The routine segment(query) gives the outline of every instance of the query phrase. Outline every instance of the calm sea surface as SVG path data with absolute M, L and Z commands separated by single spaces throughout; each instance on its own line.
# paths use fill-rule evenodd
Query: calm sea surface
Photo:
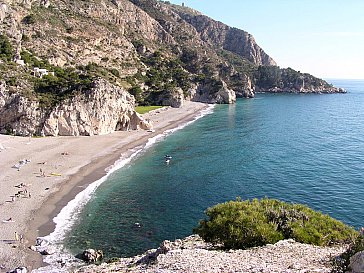
M 126 166 L 113 173 L 97 190 L 91 201 L 87 204 L 72 230 L 67 236 L 65 245 L 75 253 L 90 247 L 104 250 L 107 256 L 129 256 L 142 253 L 148 249 L 157 247 L 161 241 L 168 239 L 172 240 L 189 235 L 200 219 L 204 217 L 204 209 L 217 203 L 234 199 L 238 196 L 244 199 L 267 197 L 306 204 L 357 228 L 364 226 L 364 212 L 362 201 L 364 194 L 364 81 L 331 81 L 333 85 L 347 89 L 348 94 L 316 95 L 276 94 L 257 94 L 255 99 L 241 99 L 234 105 L 217 105 L 213 113 L 172 134 L 153 146 Z M 164 161 L 165 153 L 174 157 L 168 166 Z M 140 222 L 140 228 L 134 224 Z

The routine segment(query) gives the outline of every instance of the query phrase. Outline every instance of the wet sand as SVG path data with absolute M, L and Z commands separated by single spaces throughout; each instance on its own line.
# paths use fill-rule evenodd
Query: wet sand
M 186 102 L 182 108 L 165 108 L 143 115 L 153 121 L 155 132 L 140 131 L 134 131 L 116 132 L 108 135 L 85 137 L 62 137 L 26 138 L 0 135 L 0 266 L 0 272 L 5 272 L 20 266 L 26 266 L 29 270 L 40 267 L 42 263 L 42 258 L 40 254 L 29 249 L 29 246 L 34 245 L 37 237 L 46 235 L 53 231 L 54 227 L 53 219 L 70 200 L 91 183 L 104 176 L 107 168 L 111 166 L 119 159 L 128 157 L 134 148 L 145 145 L 149 138 L 162 133 L 194 119 L 207 105 L 202 103 Z M 12 167 L 22 160 L 31 161 L 23 164 L 19 169 Z M 24 238 L 23 242 L 16 241 L 15 231 Z M 2 222 L 12 217 L 13 222 Z M 19 192 L 18 198 L 14 196 Z

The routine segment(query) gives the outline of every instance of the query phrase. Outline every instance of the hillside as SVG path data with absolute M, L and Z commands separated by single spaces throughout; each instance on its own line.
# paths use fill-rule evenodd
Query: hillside
M 216 21 L 190 8 L 153 0 L 88 0 L 3 0 L 0 4 L 0 133 L 48 135 L 87 135 L 107 133 L 116 130 L 126 130 L 132 127 L 148 127 L 139 118 L 135 118 L 134 105 L 170 105 L 178 108 L 185 99 L 210 103 L 234 103 L 237 97 L 254 97 L 254 91 L 279 92 L 308 92 L 321 93 L 344 92 L 308 74 L 302 74 L 292 69 L 280 69 L 274 60 L 259 47 L 251 34 Z M 110 118 L 106 112 L 101 116 L 94 116 L 100 110 L 95 107 L 95 113 L 89 113 L 81 103 L 85 95 L 90 105 L 104 92 L 113 89 L 112 94 L 118 93 L 116 105 L 129 105 L 127 110 Z M 94 122 L 98 120 L 109 119 L 109 124 Z M 108 90 L 99 90 L 100 81 Z M 81 123 L 76 119 L 79 115 L 85 117 Z M 121 111 L 119 106 L 115 111 Z

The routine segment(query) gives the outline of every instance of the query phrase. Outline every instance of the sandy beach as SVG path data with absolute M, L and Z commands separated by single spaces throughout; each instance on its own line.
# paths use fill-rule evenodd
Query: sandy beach
M 207 105 L 202 103 L 186 102 L 182 108 L 174 108 L 166 107 L 143 116 L 153 121 L 155 132 L 148 132 L 143 130 L 115 132 L 107 135 L 86 137 L 60 137 L 28 138 L 0 135 L 0 266 L 0 272 L 5 272 L 24 265 L 29 270 L 42 266 L 42 258 L 40 254 L 29 249 L 29 246 L 34 245 L 37 237 L 49 234 L 55 228 L 52 220 L 66 204 L 88 185 L 106 174 L 106 169 L 112 165 L 121 157 L 126 157 L 131 154 L 131 149 L 144 145 L 152 137 L 194 119 Z

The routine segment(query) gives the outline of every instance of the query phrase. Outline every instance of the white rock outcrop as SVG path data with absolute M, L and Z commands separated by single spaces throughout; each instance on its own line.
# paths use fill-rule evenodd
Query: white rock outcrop
M 203 102 L 208 103 L 217 103 L 222 104 L 224 103 L 231 104 L 236 102 L 236 94 L 234 90 L 228 88 L 227 84 L 222 80 L 213 80 L 205 84 L 196 86 L 188 91 L 189 93 L 189 99 L 193 101 Z
M 9 132 L 25 136 L 31 134 L 50 136 L 63 136 L 96 135 L 107 134 L 119 130 L 151 129 L 153 124 L 142 119 L 134 110 L 135 98 L 122 88 L 113 85 L 104 80 L 100 79 L 94 83 L 94 87 L 82 93 L 77 94 L 51 109 L 42 109 L 37 101 L 32 101 L 22 96 L 15 94 L 9 94 L 6 90 L 4 83 L 0 84 L 0 132 L 4 133 Z
M 217 93 L 216 96 L 216 103 L 226 103 L 231 104 L 236 102 L 236 95 L 234 91 L 228 88 L 226 83 L 223 80 L 222 83 L 223 85 Z

